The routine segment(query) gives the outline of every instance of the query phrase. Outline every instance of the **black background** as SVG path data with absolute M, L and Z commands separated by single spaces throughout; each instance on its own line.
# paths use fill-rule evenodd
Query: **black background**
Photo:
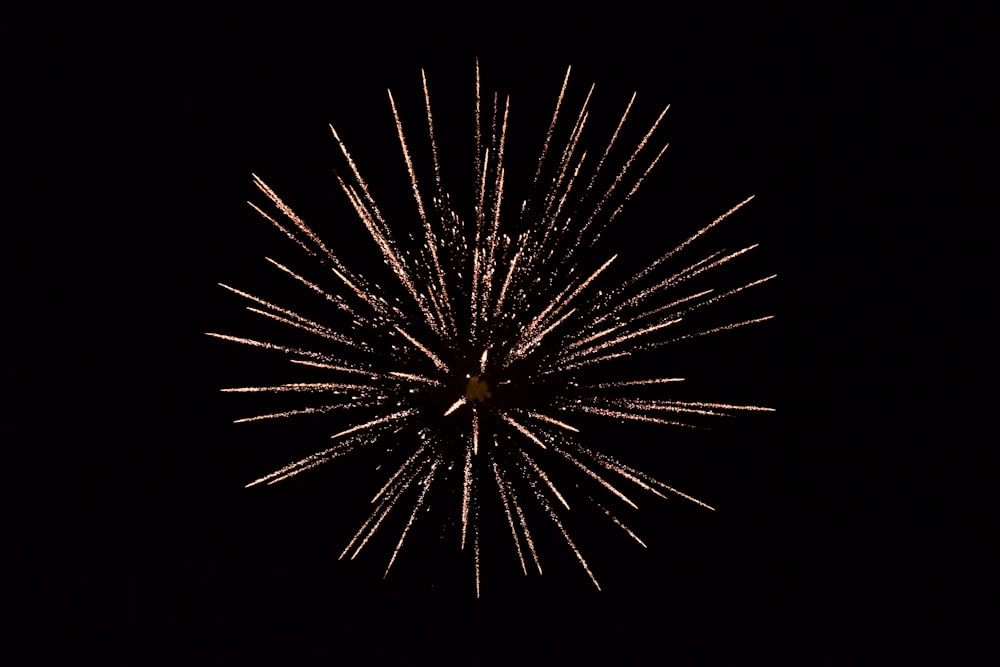
M 25 212 L 9 222 L 11 410 L 27 427 L 11 427 L 10 597 L 27 654 L 43 660 L 74 645 L 175 663 L 209 648 L 265 657 L 300 650 L 367 662 L 661 662 L 665 655 L 839 656 L 942 648 L 977 653 L 995 603 L 978 567 L 996 538 L 984 536 L 986 491 L 959 478 L 991 461 L 980 449 L 965 449 L 963 419 L 942 439 L 931 422 L 958 400 L 935 391 L 927 375 L 960 365 L 936 360 L 934 335 L 956 307 L 945 284 L 958 251 L 953 236 L 981 238 L 964 206 L 989 190 L 998 172 L 987 159 L 997 135 L 976 130 L 991 112 L 973 79 L 988 49 L 948 17 L 711 10 L 700 16 L 657 10 L 483 7 L 444 12 L 386 7 L 297 17 L 245 14 L 82 15 L 7 22 L 4 37 L 11 53 L 14 121 L 3 134 L 16 171 L 8 183 Z M 217 389 L 282 375 L 281 359 L 207 338 L 205 330 L 245 335 L 261 329 L 216 282 L 282 296 L 262 256 L 295 256 L 286 242 L 242 202 L 262 199 L 249 180 L 255 171 L 349 256 L 363 240 L 331 173 L 339 164 L 326 124 L 336 125 L 377 191 L 410 197 L 384 89 L 389 86 L 413 126 L 421 120 L 420 67 L 428 72 L 436 113 L 468 131 L 477 56 L 485 89 L 512 95 L 511 144 L 528 155 L 538 146 L 566 67 L 572 64 L 571 102 L 596 81 L 595 115 L 607 125 L 635 89 L 641 119 L 672 103 L 659 135 L 672 145 L 605 245 L 635 262 L 677 241 L 752 192 L 758 198 L 701 247 L 705 250 L 759 240 L 763 246 L 732 271 L 732 280 L 779 273 L 779 280 L 740 299 L 731 312 L 777 315 L 768 323 L 665 351 L 654 363 L 698 373 L 698 397 L 777 407 L 694 434 L 610 427 L 593 438 L 641 457 L 644 439 L 670 446 L 644 460 L 659 477 L 715 505 L 717 512 L 647 498 L 632 521 L 650 545 L 645 551 L 610 529 L 582 521 L 573 530 L 605 589 L 598 593 L 555 535 L 541 538 L 545 576 L 522 577 L 504 533 L 484 534 L 483 597 L 474 599 L 468 559 L 458 557 L 454 519 L 444 507 L 421 519 L 388 578 L 381 576 L 395 539 L 386 537 L 352 563 L 337 560 L 380 476 L 344 458 L 275 488 L 244 490 L 246 481 L 322 446 L 324 424 L 233 425 L 251 406 Z M 463 178 L 463 137 L 441 125 L 453 177 Z M 954 522 L 943 508 L 957 498 L 966 509 Z

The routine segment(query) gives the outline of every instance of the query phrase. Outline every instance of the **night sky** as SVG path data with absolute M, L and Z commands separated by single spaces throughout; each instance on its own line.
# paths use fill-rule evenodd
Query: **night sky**
M 797 657 L 920 650 L 922 642 L 969 647 L 987 621 L 955 622 L 945 610 L 986 604 L 988 594 L 929 565 L 960 529 L 932 538 L 923 525 L 937 506 L 910 486 L 936 482 L 932 450 L 897 424 L 913 416 L 894 388 L 921 344 L 889 333 L 889 327 L 939 314 L 923 299 L 940 295 L 911 251 L 929 237 L 926 227 L 900 213 L 922 192 L 928 209 L 945 208 L 943 190 L 985 193 L 998 172 L 965 163 L 953 148 L 965 124 L 943 120 L 956 83 L 923 67 L 933 60 L 918 32 L 887 18 L 800 14 L 743 13 L 671 18 L 671 10 L 518 10 L 501 4 L 445 13 L 385 7 L 297 18 L 236 14 L 59 17 L 8 25 L 4 37 L 18 61 L 16 119 L 4 139 L 19 163 L 14 185 L 30 213 L 13 229 L 15 305 L 27 318 L 6 365 L 24 392 L 10 405 L 32 425 L 17 431 L 16 503 L 11 504 L 13 599 L 29 656 L 46 657 L 72 645 L 177 665 L 208 648 L 243 656 L 280 656 L 286 648 L 364 664 L 431 660 L 472 664 L 665 662 L 663 656 L 734 654 Z M 458 550 L 457 493 L 420 516 L 388 578 L 381 578 L 407 511 L 351 563 L 336 558 L 368 512 L 366 503 L 385 477 L 374 456 L 345 457 L 274 487 L 243 489 L 248 481 L 321 448 L 340 425 L 317 417 L 261 424 L 233 424 L 269 402 L 219 393 L 221 387 L 296 380 L 283 356 L 207 338 L 206 330 L 252 337 L 273 333 L 216 283 L 224 282 L 278 301 L 299 292 L 263 261 L 265 256 L 306 264 L 295 248 L 244 202 L 264 203 L 249 175 L 258 173 L 340 253 L 365 271 L 382 271 L 332 172 L 345 169 L 327 126 L 334 123 L 386 208 L 413 222 L 412 199 L 385 90 L 389 87 L 423 151 L 420 69 L 428 74 L 449 188 L 462 197 L 471 181 L 471 115 L 476 57 L 486 91 L 511 95 L 508 174 L 529 175 L 567 65 L 573 67 L 567 107 L 573 113 L 594 81 L 594 126 L 582 141 L 596 153 L 632 91 L 638 91 L 633 141 L 666 103 L 672 104 L 656 137 L 671 146 L 594 256 L 620 253 L 619 279 L 749 195 L 756 199 L 698 246 L 698 252 L 763 244 L 711 282 L 723 288 L 778 272 L 780 279 L 711 310 L 711 323 L 775 314 L 768 323 L 658 350 L 638 371 L 689 377 L 677 398 L 772 406 L 778 412 L 745 415 L 696 431 L 594 421 L 584 440 L 711 504 L 717 512 L 644 494 L 629 523 L 650 546 L 643 550 L 599 514 L 583 510 L 568 523 L 604 590 L 597 592 L 552 525 L 539 514 L 533 521 L 545 574 L 523 576 L 496 500 L 484 503 L 482 598 L 475 600 L 470 560 Z M 949 153 L 953 169 L 936 181 L 928 171 L 933 154 Z M 943 484 L 955 483 L 955 471 L 942 464 Z M 969 124 L 987 112 L 973 104 Z M 942 264 L 956 250 L 939 246 Z

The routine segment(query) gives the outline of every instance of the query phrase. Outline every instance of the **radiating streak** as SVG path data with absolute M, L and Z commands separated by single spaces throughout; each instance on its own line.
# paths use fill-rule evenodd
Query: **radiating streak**
M 617 525 L 627 533 L 644 548 L 647 548 L 647 545 L 631 530 L 611 512 L 601 504 L 595 501 L 595 504 Z
M 595 271 L 586 279 L 567 297 L 561 300 L 557 308 L 553 311 L 552 316 L 556 314 L 584 290 L 619 256 L 616 254 L 611 257 L 599 268 Z
M 269 214 L 264 211 L 253 202 L 247 200 L 247 204 L 265 219 L 272 223 L 276 228 L 284 234 L 292 241 L 302 248 L 305 253 L 312 257 L 317 257 L 316 252 L 290 230 Z
M 572 131 L 571 132 L 571 138 L 564 150 L 564 157 L 562 162 L 567 162 L 572 151 L 582 133 L 584 127 L 589 113 L 587 108 L 594 92 L 596 84 L 592 83 L 582 104 Z
M 512 419 L 508 414 L 502 411 L 497 411 L 500 417 L 524 435 L 544 449 L 547 448 L 545 444 L 525 427 Z
M 226 388 L 221 389 L 222 392 L 242 393 L 265 392 L 286 392 L 313 391 L 329 389 L 359 389 L 364 390 L 374 388 L 369 385 L 364 385 L 337 383 L 290 383 L 282 385 L 270 386 Z
M 618 137 L 621 130 L 636 98 L 637 94 L 634 91 L 612 135 L 610 140 L 596 166 L 593 174 L 585 189 L 585 192 L 590 192 L 593 187 L 610 152 Z
M 679 402 L 640 399 L 624 397 L 610 398 L 595 398 L 580 399 L 581 400 L 591 401 L 594 407 L 603 407 L 622 408 L 634 411 L 663 411 L 696 414 L 712 416 L 731 417 L 728 413 L 702 409 L 695 406 L 689 406 Z
M 579 550 L 571 538 L 568 532 L 559 519 L 554 509 L 543 494 L 536 494 L 537 499 L 563 534 L 564 538 L 580 562 L 586 572 L 598 590 L 601 590 L 599 584 Z M 527 478 L 530 484 L 534 487 L 534 483 L 529 475 Z
M 503 481 L 507 494 L 510 499 L 525 537 L 525 541 L 528 547 L 539 574 L 543 574 L 539 557 L 522 509 L 520 505 L 517 501 L 517 496 L 509 481 L 505 478 Z
M 737 405 L 717 403 L 676 401 L 626 398 L 602 399 L 608 404 L 627 407 L 636 410 L 657 410 L 691 412 L 700 414 L 730 416 L 724 413 L 700 410 L 694 408 L 713 408 L 746 411 L 763 411 L 774 412 L 775 409 L 766 407 L 745 405 Z M 590 400 L 603 400 L 595 398 Z
M 254 295 L 237 289 L 222 283 L 217 284 L 227 290 L 264 306 L 278 313 L 282 314 L 295 320 L 301 325 L 305 325 L 309 329 L 314 329 L 316 333 L 320 333 L 335 340 L 341 341 L 352 342 L 337 334 L 325 326 L 308 319 L 293 311 L 278 306 Z M 255 310 L 256 312 L 270 316 L 270 314 Z
M 565 458 L 575 465 L 586 474 L 603 486 L 612 493 L 634 508 L 638 508 L 636 504 L 615 487 L 599 475 L 563 449 L 554 446 L 553 449 L 559 453 Z
M 446 364 L 430 350 L 418 341 L 399 326 L 395 324 L 394 329 L 402 335 L 419 350 L 425 354 L 435 365 L 440 370 L 441 370 L 447 374 L 450 370 Z
M 481 109 L 480 74 L 477 59 L 476 70 L 475 103 L 475 171 L 476 185 L 475 226 L 472 252 L 471 287 L 470 291 L 471 303 L 471 320 L 469 324 L 470 336 L 475 341 L 479 319 L 480 263 L 480 242 L 483 231 L 483 226 L 485 187 L 489 158 L 489 147 L 485 151 L 485 165 L 483 160 Z
M 357 314 L 341 297 L 329 294 L 317 285 L 301 276 L 282 264 L 266 256 L 265 260 L 290 276 L 321 296 L 325 299 L 335 304 L 341 309 L 348 313 L 352 316 L 368 323 L 366 319 Z
M 504 189 L 504 158 L 510 99 L 508 95 L 505 100 L 504 112 L 501 127 L 497 152 L 497 161 L 495 189 L 495 200 L 493 222 L 488 249 L 487 264 L 492 272 L 495 265 L 495 253 L 499 235 L 499 225 Z
M 560 294 L 553 299 L 549 301 L 549 305 L 528 324 L 525 337 L 532 335 L 534 331 L 548 316 L 551 311 L 553 317 L 558 313 L 561 308 L 565 308 L 569 301 L 583 290 L 595 278 L 614 261 L 618 255 L 612 255 L 610 259 L 607 261 L 588 278 L 580 283 L 570 296 L 562 298 L 573 289 L 572 285 L 568 285 Z
M 299 322 L 259 309 L 251 307 L 246 307 L 249 311 L 269 318 L 284 324 L 306 331 L 351 347 L 362 349 L 366 349 L 363 345 L 359 345 L 353 341 L 326 328 L 303 318 L 304 322 Z M 310 323 L 316 325 L 311 327 Z
M 613 255 L 599 268 L 577 286 L 576 289 L 565 298 L 563 296 L 570 288 L 565 289 L 559 296 L 552 300 L 543 312 L 534 318 L 526 329 L 525 339 L 532 336 L 536 328 L 543 322 L 551 311 L 552 318 L 582 291 L 616 259 L 618 255 Z
M 377 493 L 373 497 L 370 502 L 374 503 L 386 490 L 390 488 L 397 478 L 419 458 L 426 448 L 426 445 L 421 445 L 397 470 Z
M 409 373 L 391 371 L 387 374 L 391 376 L 437 386 L 443 386 L 441 382 L 428 377 Z
M 642 183 L 659 161 L 669 146 L 669 144 L 665 144 L 660 151 L 647 167 L 643 173 L 634 184 L 632 188 L 622 201 L 611 214 L 608 219 L 608 224 L 615 220 L 630 199 L 638 190 Z M 595 238 L 595 242 L 600 235 L 599 233 Z
M 728 290 L 710 299 L 694 304 L 676 314 L 680 315 L 684 315 L 696 309 L 711 305 L 731 296 L 741 292 L 747 289 L 767 282 L 777 277 L 776 273 L 771 275 L 751 282 L 736 288 Z
M 734 252 L 706 265 L 688 273 L 682 274 L 668 280 L 661 284 L 665 287 L 670 287 L 680 283 L 711 269 L 721 265 L 759 246 L 759 244 L 753 244 Z
M 444 197 L 444 191 L 441 178 L 437 143 L 434 134 L 434 130 L 429 93 L 425 72 L 421 68 L 421 75 L 424 95 L 428 129 L 429 141 L 431 148 L 434 176 L 437 195 L 440 199 Z
M 246 345 L 284 352 L 291 354 L 327 361 L 333 361 L 333 358 L 329 355 L 307 350 L 278 345 L 267 342 L 208 332 L 205 335 Z
M 691 496 L 677 490 L 661 482 L 658 483 L 667 490 L 683 498 L 712 511 L 715 511 L 715 508 Z
M 432 229 L 428 220 L 420 193 L 415 172 L 406 142 L 404 132 L 392 94 L 388 90 L 388 95 L 400 142 L 402 152 L 411 182 L 412 190 L 425 233 L 427 247 L 430 253 L 434 275 L 437 279 L 437 285 L 441 288 L 443 297 L 447 302 L 447 294 L 444 276 L 438 259 L 437 238 Z M 445 325 L 444 315 L 437 311 L 441 326 Z M 432 304 L 436 304 L 436 300 L 432 299 Z
M 668 499 L 665 495 L 639 477 L 620 465 L 615 461 L 609 457 L 605 458 L 597 456 L 596 453 L 589 452 L 594 460 L 610 471 L 616 473 L 637 485 L 647 491 L 663 499 Z M 584 450 L 580 446 L 579 449 Z
M 262 179 L 255 174 L 251 174 L 254 183 L 272 202 L 286 217 L 295 223 L 296 227 L 310 239 L 334 264 L 340 268 L 340 263 L 336 256 L 329 250 L 323 242 L 303 220 L 286 204 L 277 195 Z
M 481 279 L 480 252 L 480 239 L 482 232 L 482 201 L 486 175 L 484 167 L 481 173 L 479 192 L 479 202 L 476 208 L 476 226 L 472 256 L 471 285 L 470 290 L 471 306 L 470 337 L 476 340 L 476 330 L 479 319 L 479 295 Z M 489 152 L 487 148 L 486 159 L 488 164 Z
M 541 245 L 544 245 L 551 232 L 556 229 L 559 216 L 572 190 L 584 161 L 587 157 L 587 151 L 583 151 L 577 159 L 575 167 L 570 171 L 569 167 L 572 154 L 576 149 L 576 145 L 580 138 L 580 134 L 574 134 L 570 139 L 565 150 L 565 156 L 559 165 L 559 173 L 548 199 L 543 217 L 550 222 L 542 237 Z M 565 233 L 569 227 L 564 223 L 560 231 Z M 588 118 L 585 114 L 584 121 Z M 558 194 L 561 188 L 562 194 Z
M 419 215 L 428 235 L 428 244 L 430 245 L 432 257 L 434 258 L 435 270 L 440 271 L 437 261 L 433 243 L 433 235 L 430 229 L 423 203 L 417 182 L 416 175 L 405 139 L 405 135 L 394 100 L 391 90 L 387 90 L 388 96 L 400 143 L 402 153 L 410 179 L 414 198 L 417 205 Z
M 546 133 L 541 154 L 538 161 L 536 170 L 532 184 L 532 192 L 536 189 L 541 172 L 545 162 L 556 124 L 565 93 L 566 92 L 571 71 L 571 66 L 567 68 L 564 79 L 556 104 L 553 115 Z M 477 70 L 477 91 L 478 89 L 478 68 Z
M 508 521 L 523 573 L 527 576 L 527 570 L 521 545 L 514 521 L 511 505 L 507 492 L 500 476 L 500 473 L 495 460 L 490 462 L 496 481 L 498 490 L 503 503 L 505 514 Z
M 652 411 L 659 411 L 680 413 L 695 414 L 706 416 L 730 417 L 733 416 L 723 412 L 703 409 L 682 407 L 680 406 L 662 405 L 653 403 L 644 403 L 631 400 L 629 401 L 623 401 L 622 404 L 633 409 L 644 409 Z
M 422 463 L 414 472 L 401 478 L 399 482 L 384 496 L 340 555 L 339 559 L 343 558 L 363 534 L 365 535 L 349 558 L 353 560 L 376 532 L 384 519 L 392 509 L 398 499 L 421 473 L 424 467 Z
M 494 312 L 494 317 L 498 314 L 504 301 L 504 297 L 510 285 L 517 285 L 520 278 L 525 271 L 525 264 L 529 270 L 534 265 L 536 260 L 533 236 L 536 230 L 529 228 L 517 236 L 513 241 L 515 248 L 514 255 L 507 267 L 507 273 Z M 511 316 L 513 315 L 509 309 L 506 315 Z
M 521 448 L 520 452 L 522 456 L 539 477 L 539 478 L 543 480 L 560 502 L 568 509 L 571 509 L 568 503 L 541 467 Z
M 418 307 L 428 324 L 438 335 L 443 335 L 438 323 L 433 314 L 429 311 L 420 294 L 413 284 L 408 268 L 399 253 L 386 230 L 378 230 L 376 223 L 376 219 L 366 207 L 354 189 L 338 177 L 341 186 L 362 222 L 382 252 L 384 259 Z
M 562 195 L 559 199 L 554 211 L 549 214 L 553 223 L 558 220 L 563 210 L 563 208 L 571 193 L 573 186 L 587 156 L 587 152 L 583 151 L 579 158 L 571 176 L 570 176 Z M 564 228 L 564 232 L 569 225 L 565 224 Z M 543 243 L 545 238 L 543 235 Z
M 387 227 L 382 223 L 384 228 L 380 230 L 377 223 L 380 215 L 372 202 L 373 215 L 352 186 L 348 186 L 338 175 L 338 181 L 365 227 L 382 252 L 383 259 L 392 270 L 421 312 L 429 326 L 440 336 L 444 335 L 438 322 L 425 304 L 425 300 L 413 284 L 410 271 L 395 245 Z
M 575 124 L 563 149 L 563 153 L 560 159 L 558 173 L 553 184 L 549 188 L 542 217 L 550 220 L 550 228 L 555 219 L 551 212 L 552 206 L 563 183 L 570 162 L 575 151 L 589 114 L 587 110 L 595 86 L 592 84 L 582 105 Z M 566 187 L 564 192 L 568 193 L 571 184 Z M 547 230 L 543 237 L 543 243 L 547 234 Z
M 560 362 L 559 365 L 552 367 L 541 373 L 543 375 L 570 370 L 599 362 L 621 357 L 630 356 L 631 352 L 619 352 L 605 355 L 598 357 L 590 358 L 575 362 L 571 364 L 567 364 Z
M 432 484 L 435 473 L 440 460 L 437 460 L 432 463 L 431 468 L 423 484 L 423 488 L 419 496 L 414 505 L 413 510 L 396 546 L 384 574 L 384 579 L 390 570 L 415 519 L 419 510 L 422 506 L 427 492 Z
M 608 200 L 609 200 L 628 172 L 639 154 L 643 149 L 656 129 L 669 108 L 669 103 L 662 111 L 616 176 L 613 182 L 606 191 L 594 207 L 592 212 L 579 231 L 581 235 L 587 230 L 599 214 Z M 650 168 L 656 164 L 666 147 L 665 147 L 654 160 Z
M 628 386 L 645 385 L 684 381 L 685 378 L 664 377 L 651 379 L 626 381 L 609 383 L 602 383 L 594 385 L 588 385 L 582 388 L 587 389 L 591 388 L 604 389 Z
M 631 321 L 627 321 L 606 329 L 581 340 L 577 340 L 567 344 L 562 348 L 561 352 L 568 352 L 573 349 L 581 346 L 605 336 L 631 324 Z
M 476 598 L 480 598 L 480 565 L 479 542 L 478 517 L 478 507 L 473 516 L 474 557 Z
M 246 489 L 264 482 L 272 483 L 284 479 L 315 465 L 310 465 L 303 469 L 291 472 L 307 463 L 313 463 L 316 465 L 330 459 L 348 452 L 355 446 L 353 443 L 342 443 L 323 451 L 313 454 L 305 458 L 285 466 L 246 485 Z
M 579 452 L 587 455 L 596 463 L 602 466 L 609 471 L 619 475 L 627 479 L 645 490 L 665 499 L 668 497 L 649 484 L 611 456 L 590 450 L 577 443 L 571 443 Z
M 294 476 L 323 464 L 333 459 L 348 453 L 347 451 L 335 452 L 325 456 L 319 454 L 311 456 L 308 464 L 286 473 L 267 482 L 267 485 L 272 485 L 285 480 Z M 304 461 L 299 464 L 306 462 Z
M 653 262 L 642 271 L 627 282 L 621 287 L 626 288 L 634 282 L 643 278 L 665 261 L 674 256 L 711 229 L 716 226 L 752 200 L 755 195 L 751 195 L 741 202 L 734 206 L 707 225 L 702 228 L 680 244 Z
M 320 325 L 312 326 L 303 322 L 296 321 L 292 319 L 283 317 L 274 313 L 250 306 L 245 307 L 250 312 L 264 316 L 281 323 L 339 342 L 348 342 L 348 339 L 333 333 L 332 331 Z
M 657 486 L 683 498 L 708 509 L 714 511 L 715 508 L 693 497 L 665 484 L 649 475 L 643 472 L 625 465 L 616 461 L 610 456 L 596 452 L 587 452 L 596 458 L 605 459 L 611 462 L 615 467 L 627 472 L 636 477 L 644 480 L 650 484 Z M 619 473 L 624 475 L 624 471 Z
M 466 538 L 469 508 L 473 482 L 472 471 L 472 455 L 471 448 L 466 445 L 465 462 L 463 469 L 463 489 L 462 512 L 462 521 L 461 548 L 464 549 Z
M 702 331 L 659 342 L 650 344 L 641 349 L 653 349 L 661 346 L 718 332 L 730 330 L 760 322 L 769 320 L 774 318 L 774 316 L 766 316 L 758 318 L 729 324 Z
M 570 317 L 577 309 L 571 309 L 557 320 L 535 336 L 521 347 L 511 352 L 511 356 L 524 356 L 532 349 L 538 346 L 543 338 L 560 324 Z
M 569 360 L 604 350 L 637 337 L 645 335 L 680 322 L 680 318 L 665 321 L 643 329 L 619 336 L 605 342 L 573 352 L 563 358 L 564 362 Z
M 478 418 L 478 411 L 473 408 L 472 415 L 472 434 L 473 454 L 478 454 L 479 427 Z
M 482 153 L 481 118 L 480 69 L 477 57 L 475 69 L 475 117 L 474 130 L 475 136 L 474 173 L 477 184 L 482 178 L 482 168 L 481 159 Z M 477 212 L 477 231 L 479 227 L 478 217 L 481 213 L 481 199 L 480 206 Z
M 367 319 L 359 315 L 342 299 L 338 296 L 329 294 L 317 285 L 270 258 L 264 258 L 278 268 L 344 310 L 367 324 L 372 325 Z M 363 282 L 345 270 L 334 267 L 330 270 L 360 299 L 370 306 L 377 315 L 384 315 L 385 311 L 381 304 L 371 298 L 366 291 L 354 282 Z
M 619 303 L 605 314 L 596 318 L 594 322 L 596 324 L 625 310 L 639 304 L 651 295 L 657 292 L 680 283 L 697 268 L 715 259 L 721 255 L 722 251 L 717 251 L 662 280 L 658 283 L 647 288 L 635 295 Z M 645 314 L 636 317 L 641 317 L 653 313 L 649 311 Z
M 570 425 L 543 414 L 529 411 L 527 414 L 538 419 L 551 423 L 573 432 L 578 432 L 580 430 Z
M 451 414 L 456 410 L 464 403 L 466 402 L 466 399 L 463 397 L 457 400 L 444 412 L 444 416 L 447 416 Z
M 363 369 L 356 368 L 337 365 L 314 362 L 306 360 L 291 359 L 290 362 L 302 365 L 339 371 L 348 373 L 352 373 L 366 375 L 373 378 L 381 378 L 382 374 Z
M 408 409 L 391 414 L 350 428 L 333 435 L 329 437 L 333 439 L 374 426 L 392 421 L 396 419 L 400 419 L 417 413 L 417 409 Z
M 569 409 L 586 412 L 598 415 L 617 418 L 621 418 L 667 425 L 680 426 L 691 428 L 695 428 L 694 425 L 682 422 L 672 421 L 640 414 L 605 409 L 587 405 L 574 405 L 561 406 L 565 409 Z
M 628 323 L 630 323 L 656 315 L 662 312 L 667 311 L 679 305 L 714 292 L 711 288 L 673 301 L 669 303 L 631 317 Z M 670 314 L 674 317 L 681 317 L 691 311 L 703 304 L 718 299 L 714 299 L 704 302 L 700 302 L 686 309 Z
M 356 403 L 342 403 L 338 404 L 316 407 L 308 407 L 299 409 L 267 414 L 244 418 L 237 419 L 232 423 L 247 423 L 273 419 L 283 418 L 300 415 L 311 414 L 324 414 L 336 410 L 345 410 L 360 407 L 366 407 L 371 405 L 367 403 L 358 404 Z
M 434 134 L 434 127 L 428 86 L 425 73 L 421 69 L 421 75 L 424 95 L 428 129 L 428 136 L 431 149 L 437 199 L 436 206 L 440 207 L 444 200 L 445 195 L 441 177 L 437 143 Z M 443 273 L 439 273 L 438 277 L 442 293 L 442 301 L 452 335 L 457 336 L 454 315 L 451 308 L 450 299 L 447 289 L 447 282 L 444 278 Z
M 369 190 L 366 182 L 362 177 L 356 164 L 347 150 L 346 146 L 340 138 L 332 124 L 329 126 L 333 135 L 353 174 L 361 190 L 365 197 L 365 202 L 371 207 L 373 222 L 377 222 L 382 225 L 383 229 L 387 232 L 388 228 Z M 338 176 L 338 179 L 345 188 L 347 186 Z
M 384 315 L 386 310 L 379 302 L 371 297 L 367 292 L 352 281 L 350 273 L 339 265 L 336 261 L 332 272 L 359 298 L 370 306 L 377 313 Z M 357 205 L 349 193 L 348 198 L 357 211 Z M 338 176 L 338 180 L 343 188 L 347 188 L 346 184 Z M 366 220 L 365 216 L 358 212 L 363 222 Z
M 514 256 L 509 265 L 507 273 L 503 283 L 494 309 L 493 316 L 497 317 L 499 313 L 518 261 L 524 248 L 524 244 L 519 244 Z
M 254 182 L 257 186 L 305 235 L 317 245 L 334 265 L 333 272 L 357 295 L 379 312 L 377 304 L 372 302 L 364 290 L 355 285 L 348 277 L 349 273 L 337 256 L 330 251 L 306 223 L 300 218 L 256 175 L 252 174 Z M 315 255 L 314 251 L 305 244 L 276 220 L 252 203 L 249 203 L 252 207 L 296 242 L 311 256 Z
M 760 411 L 775 412 L 776 409 L 767 407 L 746 405 L 738 405 L 718 403 L 702 402 L 672 401 L 665 401 L 662 403 L 675 405 L 705 407 L 737 410 L 750 411 Z

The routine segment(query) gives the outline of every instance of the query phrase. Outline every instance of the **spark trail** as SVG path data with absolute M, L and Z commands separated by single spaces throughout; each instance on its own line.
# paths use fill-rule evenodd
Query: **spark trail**
M 227 285 L 221 287 L 253 304 L 246 309 L 297 337 L 289 344 L 210 332 L 218 339 L 281 353 L 311 377 L 305 380 L 228 388 L 225 393 L 312 397 L 311 404 L 236 419 L 242 423 L 319 414 L 330 420 L 335 444 L 284 466 L 246 485 L 274 484 L 340 457 L 373 450 L 393 473 L 378 486 L 367 518 L 340 555 L 353 559 L 394 516 L 406 517 L 384 573 L 388 575 L 419 515 L 438 510 L 461 520 L 460 549 L 471 545 L 476 596 L 481 588 L 480 542 L 491 537 L 480 524 L 482 493 L 498 498 L 520 568 L 527 576 L 530 562 L 542 573 L 531 514 L 548 517 L 596 587 L 601 587 L 565 522 L 578 502 L 591 502 L 636 543 L 647 546 L 619 516 L 638 507 L 635 494 L 674 495 L 711 510 L 711 506 L 621 462 L 605 450 L 584 446 L 591 421 L 603 419 L 695 428 L 708 420 L 772 408 L 726 402 L 681 400 L 658 393 L 685 379 L 668 375 L 631 377 L 620 362 L 664 346 L 765 321 L 771 316 L 703 325 L 690 323 L 696 312 L 772 280 L 772 275 L 721 290 L 703 283 L 719 267 L 744 258 L 756 245 L 680 259 L 701 238 L 748 203 L 751 195 L 625 279 L 611 279 L 620 253 L 605 253 L 598 242 L 663 156 L 666 146 L 655 137 L 668 108 L 664 108 L 631 148 L 616 152 L 628 134 L 636 100 L 634 92 L 595 158 L 582 147 L 595 87 L 591 86 L 575 115 L 570 112 L 570 69 L 566 72 L 534 168 L 521 174 L 507 166 L 508 123 L 512 115 L 510 97 L 483 96 L 478 62 L 470 114 L 474 120 L 474 146 L 470 172 L 462 180 L 470 189 L 464 206 L 445 189 L 446 156 L 438 144 L 430 88 L 421 71 L 426 144 L 416 139 L 391 91 L 387 92 L 392 122 L 398 140 L 410 214 L 379 205 L 340 133 L 329 127 L 347 169 L 335 178 L 384 267 L 374 272 L 350 269 L 345 253 L 356 259 L 357 249 L 336 250 L 257 175 L 252 180 L 276 211 L 249 204 L 305 254 L 301 268 L 266 260 L 316 303 L 309 314 Z M 575 498 L 563 477 L 580 474 L 588 489 Z M 518 203 L 505 201 L 515 180 L 530 193 Z M 607 494 L 617 509 L 606 508 L 590 494 Z M 564 130 L 563 116 L 574 118 Z

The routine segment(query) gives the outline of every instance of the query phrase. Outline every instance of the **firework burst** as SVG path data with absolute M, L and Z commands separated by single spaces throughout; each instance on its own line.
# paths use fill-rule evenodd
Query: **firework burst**
M 341 456 L 388 441 L 411 443 L 371 499 L 372 509 L 340 556 L 355 558 L 395 509 L 408 514 L 385 570 L 388 574 L 434 487 L 451 486 L 454 514 L 461 527 L 456 546 L 472 551 L 477 596 L 480 586 L 478 509 L 485 493 L 498 496 L 521 569 L 542 569 L 525 503 L 553 524 L 597 588 L 599 582 L 562 521 L 571 506 L 551 473 L 556 466 L 575 470 L 596 484 L 590 500 L 633 540 L 646 546 L 619 516 L 594 497 L 598 491 L 631 508 L 637 505 L 629 494 L 676 495 L 708 509 L 712 508 L 603 452 L 585 446 L 585 423 L 596 417 L 690 428 L 705 419 L 770 408 L 649 396 L 684 378 L 623 376 L 620 360 L 675 342 L 767 320 L 767 316 L 684 333 L 679 326 L 690 313 L 774 278 L 769 276 L 720 291 L 691 288 L 689 281 L 752 250 L 755 246 L 679 260 L 692 243 L 750 201 L 746 198 L 629 278 L 608 286 L 608 270 L 618 255 L 597 256 L 596 242 L 659 160 L 666 148 L 651 145 L 665 108 L 634 147 L 610 167 L 636 95 L 630 99 L 599 155 L 589 155 L 579 143 L 589 119 L 592 87 L 564 133 L 564 102 L 570 73 L 567 69 L 528 189 L 530 197 L 510 202 L 505 158 L 510 99 L 482 98 L 477 64 L 474 95 L 475 140 L 470 206 L 457 205 L 444 187 L 430 94 L 423 74 L 425 167 L 420 170 L 391 91 L 389 100 L 408 180 L 417 237 L 402 235 L 380 206 L 338 132 L 330 127 L 347 169 L 336 180 L 393 276 L 385 289 L 367 275 L 355 271 L 258 176 L 252 178 L 272 210 L 249 204 L 290 239 L 326 277 L 314 280 L 269 257 L 272 266 L 326 305 L 322 322 L 233 287 L 222 286 L 250 302 L 250 311 L 315 337 L 316 344 L 304 348 L 216 333 L 209 336 L 283 353 L 294 363 L 325 374 L 326 381 L 229 388 L 225 392 L 309 394 L 312 405 L 236 420 L 250 422 L 313 414 L 343 414 L 328 447 L 251 482 L 248 486 L 277 483 Z

